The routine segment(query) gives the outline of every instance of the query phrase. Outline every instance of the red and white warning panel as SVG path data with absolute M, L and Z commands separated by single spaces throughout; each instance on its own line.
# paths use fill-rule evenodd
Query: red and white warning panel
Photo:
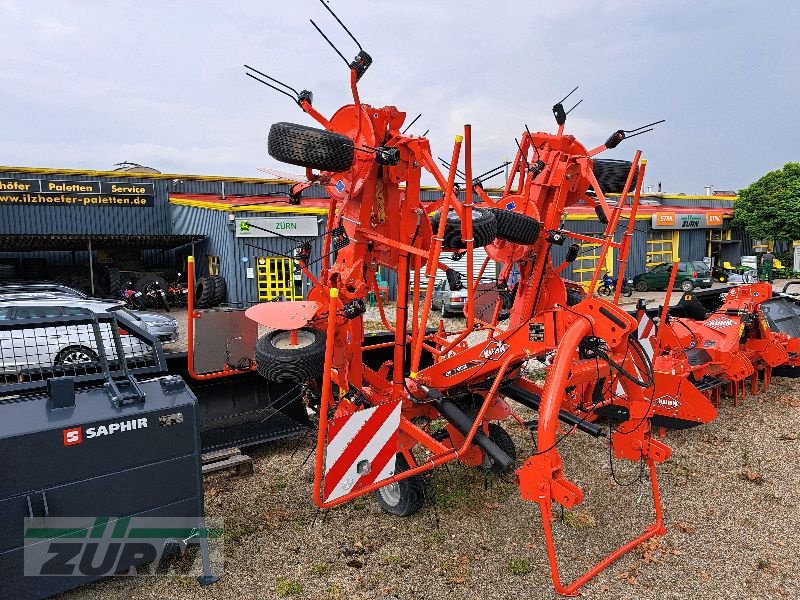
M 332 419 L 329 424 L 325 463 L 324 486 L 324 500 L 328 502 L 360 489 L 367 485 L 387 479 L 394 475 L 399 434 L 401 410 L 401 401 L 385 403 L 344 416 Z

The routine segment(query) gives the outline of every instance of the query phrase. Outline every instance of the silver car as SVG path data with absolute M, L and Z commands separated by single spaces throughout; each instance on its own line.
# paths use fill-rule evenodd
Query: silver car
M 0 284 L 0 305 L 10 302 L 45 300 L 51 304 L 68 307 L 77 306 L 87 307 L 94 312 L 102 312 L 112 305 L 119 315 L 129 320 L 160 340 L 162 344 L 175 343 L 179 338 L 179 329 L 177 321 L 171 316 L 155 313 L 140 311 L 134 311 L 124 308 L 124 304 L 121 300 L 112 299 L 106 300 L 91 298 L 79 291 L 59 284 Z
M 73 368 L 97 363 L 98 357 L 97 338 L 90 324 L 48 325 L 17 330 L 0 330 L 0 374 L 7 375 L 19 374 L 33 370 L 46 370 L 64 368 Z M 119 318 L 122 350 L 128 360 L 152 357 L 153 348 L 130 334 L 124 328 L 126 323 L 150 331 L 147 323 L 125 308 L 122 303 L 97 300 L 59 297 L 39 298 L 10 298 L 6 296 L 0 303 L 0 321 L 109 313 L 113 313 Z M 111 360 L 116 359 L 117 355 L 110 324 L 105 322 L 100 324 L 100 333 L 105 354 Z

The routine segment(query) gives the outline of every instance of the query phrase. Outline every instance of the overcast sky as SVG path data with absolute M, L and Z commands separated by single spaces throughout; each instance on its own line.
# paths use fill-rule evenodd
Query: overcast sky
M 666 118 L 655 132 L 627 141 L 603 156 L 629 159 L 638 146 L 649 160 L 647 183 L 663 182 L 664 192 L 702 193 L 705 184 L 720 189 L 740 189 L 766 172 L 800 159 L 800 2 L 565 0 L 503 2 L 408 0 L 395 1 L 331 0 L 331 5 L 375 60 L 360 86 L 362 101 L 378 106 L 392 103 L 412 117 L 424 113 L 411 132 L 420 134 L 427 129 L 435 153 L 447 157 L 464 123 L 472 123 L 476 169 L 485 170 L 514 154 L 514 139 L 527 123 L 532 130 L 554 130 L 551 106 L 578 83 L 581 87 L 571 100 L 585 99 L 569 118 L 567 129 L 591 148 L 603 142 L 611 132 Z M 313 90 L 316 108 L 328 115 L 350 100 L 346 67 L 307 22 L 313 17 L 350 59 L 357 49 L 317 0 L 140 1 L 96 0 L 0 0 L 3 45 L 0 55 L 0 163 L 6 165 L 106 169 L 123 160 L 150 165 L 164 172 L 258 176 L 259 165 L 300 172 L 300 168 L 279 165 L 266 154 L 266 133 L 276 120 L 314 125 L 289 99 L 245 77 L 242 63 L 249 63 L 299 89 Z

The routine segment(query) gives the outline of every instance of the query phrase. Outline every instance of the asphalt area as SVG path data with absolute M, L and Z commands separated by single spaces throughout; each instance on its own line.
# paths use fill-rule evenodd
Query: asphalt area
M 463 599 L 554 598 L 537 505 L 522 501 L 510 475 L 499 477 L 453 463 L 433 471 L 423 510 L 408 518 L 385 515 L 370 496 L 321 513 L 311 501 L 313 472 L 313 435 L 247 449 L 254 460 L 254 475 L 238 478 L 222 472 L 205 479 L 207 515 L 225 519 L 225 569 L 220 582 L 203 589 L 190 577 L 116 577 L 67 593 L 64 598 L 266 598 L 420 600 Z M 723 399 L 718 418 L 708 425 L 666 435 L 674 455 L 658 469 L 667 533 L 624 556 L 583 588 L 583 598 L 792 598 L 800 595 L 800 472 L 796 467 L 800 444 L 800 380 L 775 378 L 769 392 L 749 397 L 735 408 L 730 398 Z M 570 581 L 620 544 L 643 530 L 653 519 L 649 479 L 635 463 L 610 461 L 607 441 L 576 433 L 559 444 L 566 476 L 583 488 L 586 500 L 572 511 L 555 510 L 554 529 L 563 578 Z M 511 421 L 504 423 L 518 447 L 517 467 L 533 452 L 534 442 L 527 430 Z M 523 408 L 519 413 L 525 420 L 534 416 Z

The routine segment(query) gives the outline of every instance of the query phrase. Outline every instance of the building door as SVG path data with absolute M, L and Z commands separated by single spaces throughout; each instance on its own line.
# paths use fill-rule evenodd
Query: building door
M 293 263 L 292 259 L 280 257 L 258 257 L 256 261 L 257 265 L 256 280 L 258 301 L 261 302 L 279 299 L 292 300 L 302 299 L 302 285 L 298 291 L 295 281 Z

